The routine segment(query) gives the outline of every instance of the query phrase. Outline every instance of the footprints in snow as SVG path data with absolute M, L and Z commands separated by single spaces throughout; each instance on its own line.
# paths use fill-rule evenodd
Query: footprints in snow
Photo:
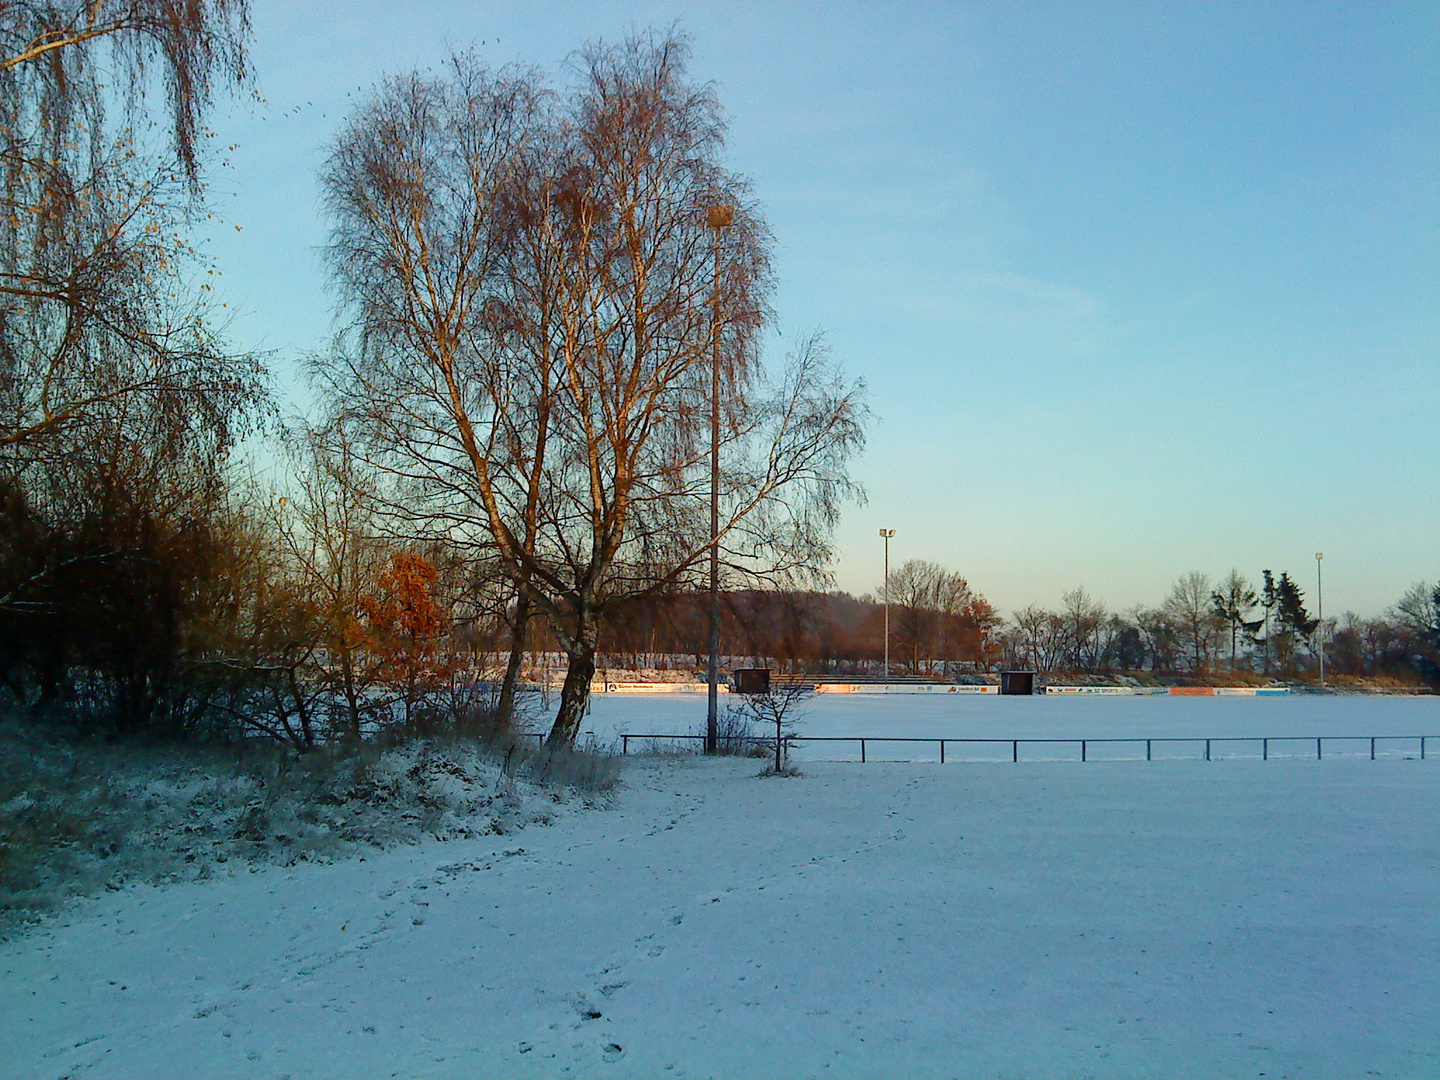
M 573 999 L 578 1017 L 577 1027 L 604 1018 L 605 1013 L 598 1003 L 608 1000 L 629 985 L 631 979 L 614 976 L 625 975 L 633 964 L 657 960 L 667 951 L 667 944 L 659 938 L 664 930 L 682 925 L 685 919 L 684 911 L 674 910 L 664 919 L 664 929 L 634 938 L 630 954 L 592 973 L 593 985 L 589 992 L 582 992 Z M 617 1044 L 610 1044 L 615 1050 L 607 1050 L 610 1061 L 624 1052 Z M 718 903 L 720 896 L 702 898 Z
M 647 838 L 656 836 L 660 833 L 672 831 L 683 821 L 701 809 L 698 803 L 682 810 L 663 825 L 655 824 L 644 834 Z
M 463 887 L 462 876 L 489 871 L 508 860 L 529 854 L 522 846 L 504 850 L 483 858 L 438 866 L 431 872 L 417 879 L 392 885 L 375 895 L 383 904 L 370 929 L 357 933 L 350 931 L 348 923 L 339 928 L 345 935 L 345 943 L 337 950 L 327 948 L 303 959 L 295 974 L 309 978 L 319 969 L 330 965 L 347 956 L 368 950 L 395 932 L 407 926 L 414 929 L 424 927 L 427 923 L 430 900 L 425 898 L 431 887 L 445 888 L 456 883 Z
M 417 929 L 426 925 L 427 919 L 426 910 L 431 902 L 423 897 L 431 886 L 442 888 L 458 883 L 461 876 L 490 871 L 507 860 L 527 855 L 527 851 L 522 846 L 503 850 L 485 858 L 437 866 L 429 875 L 405 884 L 397 884 L 377 895 L 380 900 L 387 901 L 399 899 L 397 903 L 385 906 L 373 928 L 357 937 L 353 945 L 341 950 L 341 954 L 366 950 L 398 928 L 393 921 L 404 905 L 410 905 L 409 926 Z

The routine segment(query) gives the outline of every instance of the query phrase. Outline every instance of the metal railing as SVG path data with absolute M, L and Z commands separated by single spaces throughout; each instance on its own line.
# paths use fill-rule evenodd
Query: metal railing
M 646 734 L 623 733 L 618 736 L 622 745 L 622 755 L 628 755 L 630 740 L 650 740 L 654 743 L 676 741 L 699 741 L 703 743 L 707 736 L 703 734 L 672 734 L 668 733 Z M 721 735 L 718 742 L 722 748 L 729 748 L 736 744 L 762 745 L 774 748 L 775 738 L 771 736 Z M 782 739 L 787 749 L 798 742 L 804 741 L 798 736 L 784 736 Z
M 811 736 L 791 735 L 782 737 L 787 752 L 796 744 L 822 743 L 847 743 L 859 745 L 861 764 L 868 761 L 868 745 L 878 743 L 918 743 L 938 745 L 938 761 L 945 764 L 947 746 L 982 745 L 1007 745 L 1012 749 L 1011 762 L 1020 763 L 1020 746 L 1036 744 L 1078 746 L 1082 763 L 1091 760 L 1090 747 L 1097 744 L 1145 744 L 1145 761 L 1152 761 L 1154 744 L 1184 743 L 1204 746 L 1204 760 L 1211 762 L 1214 744 L 1259 744 L 1261 760 L 1270 760 L 1272 743 L 1314 745 L 1316 760 L 1323 760 L 1325 742 L 1368 743 L 1369 759 L 1376 760 L 1377 744 L 1406 743 L 1418 746 L 1419 759 L 1426 760 L 1428 739 L 1440 737 L 1435 735 L 1377 736 L 1258 736 L 1190 737 L 1018 738 L 981 738 L 874 736 Z M 704 740 L 704 735 L 653 733 L 649 734 L 621 733 L 622 754 L 629 754 L 630 740 L 650 740 L 652 744 L 675 740 Z M 733 736 L 727 741 L 758 743 L 774 747 L 774 736 Z

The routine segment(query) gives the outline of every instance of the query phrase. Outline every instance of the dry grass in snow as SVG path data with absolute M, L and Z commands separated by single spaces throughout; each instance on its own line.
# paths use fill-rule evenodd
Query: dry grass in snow
M 418 742 L 391 749 L 325 750 L 300 757 L 275 747 L 130 747 L 57 741 L 14 723 L 0 726 L 0 934 L 55 908 L 73 897 L 134 882 L 160 883 L 206 878 L 222 865 L 321 861 L 422 839 L 450 840 L 508 833 L 528 825 L 546 824 L 575 806 L 595 801 L 614 781 L 617 765 L 608 759 L 582 754 L 561 762 L 519 749 L 507 758 L 491 748 L 464 742 Z

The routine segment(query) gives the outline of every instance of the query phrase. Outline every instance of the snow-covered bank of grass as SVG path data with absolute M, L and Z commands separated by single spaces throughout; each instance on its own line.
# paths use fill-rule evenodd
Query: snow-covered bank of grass
M 616 1077 L 1221 1078 L 1416 1078 L 1440 1075 L 1440 763 L 1424 761 L 1218 762 L 962 765 L 806 763 L 802 779 L 758 779 L 754 760 L 671 758 L 633 760 L 610 808 L 516 836 L 407 846 L 359 860 L 287 867 L 104 895 L 0 947 L 0 1078 L 79 1076 L 118 1078 Z
M 508 760 L 491 749 L 465 742 L 418 742 L 391 749 L 326 750 L 300 756 L 279 747 L 120 746 L 49 739 L 35 729 L 9 723 L 0 726 L 0 934 L 79 895 L 138 881 L 161 882 L 203 878 L 227 862 L 284 864 L 336 858 L 397 843 L 509 833 L 527 824 L 550 822 L 578 787 L 580 800 L 614 785 L 616 763 L 584 756 L 560 762 L 523 750 Z

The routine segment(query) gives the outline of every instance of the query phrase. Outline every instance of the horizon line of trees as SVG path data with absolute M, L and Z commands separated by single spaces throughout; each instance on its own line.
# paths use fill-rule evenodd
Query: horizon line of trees
M 892 571 L 889 583 L 891 673 L 938 677 L 1011 668 L 1087 674 L 1144 673 L 1166 676 L 1193 676 L 1229 672 L 1286 678 L 1313 676 L 1323 638 L 1327 676 L 1383 678 L 1440 685 L 1440 584 L 1415 583 L 1383 614 L 1366 618 L 1349 611 L 1320 623 L 1306 608 L 1305 593 L 1287 572 L 1262 571 L 1258 590 L 1235 569 L 1216 582 L 1197 570 L 1180 577 L 1160 604 L 1113 612 L 1081 586 L 1067 592 L 1058 611 L 1031 604 L 1004 618 L 961 576 L 931 562 L 912 560 Z M 771 663 L 785 672 L 879 674 L 884 666 L 884 583 L 871 594 L 782 590 L 726 594 L 722 654 Z M 603 648 L 613 666 L 643 667 L 689 658 L 697 669 L 704 665 L 698 598 L 683 595 L 657 598 L 627 610 L 604 630 Z
M 1258 589 L 1236 569 L 1217 582 L 1197 570 L 1181 576 L 1159 606 L 1137 605 L 1123 612 L 1112 612 L 1080 586 L 1064 594 L 1058 611 L 1032 604 L 1014 613 L 1000 636 L 1006 665 L 1047 671 L 1100 672 L 1131 671 L 1193 675 L 1224 670 L 1282 677 L 1297 677 L 1318 670 L 1322 648 L 1327 676 L 1382 677 L 1440 683 L 1440 584 L 1416 583 L 1383 614 L 1367 618 L 1348 611 L 1320 622 L 1307 611 L 1304 592 L 1289 574 L 1265 569 Z

